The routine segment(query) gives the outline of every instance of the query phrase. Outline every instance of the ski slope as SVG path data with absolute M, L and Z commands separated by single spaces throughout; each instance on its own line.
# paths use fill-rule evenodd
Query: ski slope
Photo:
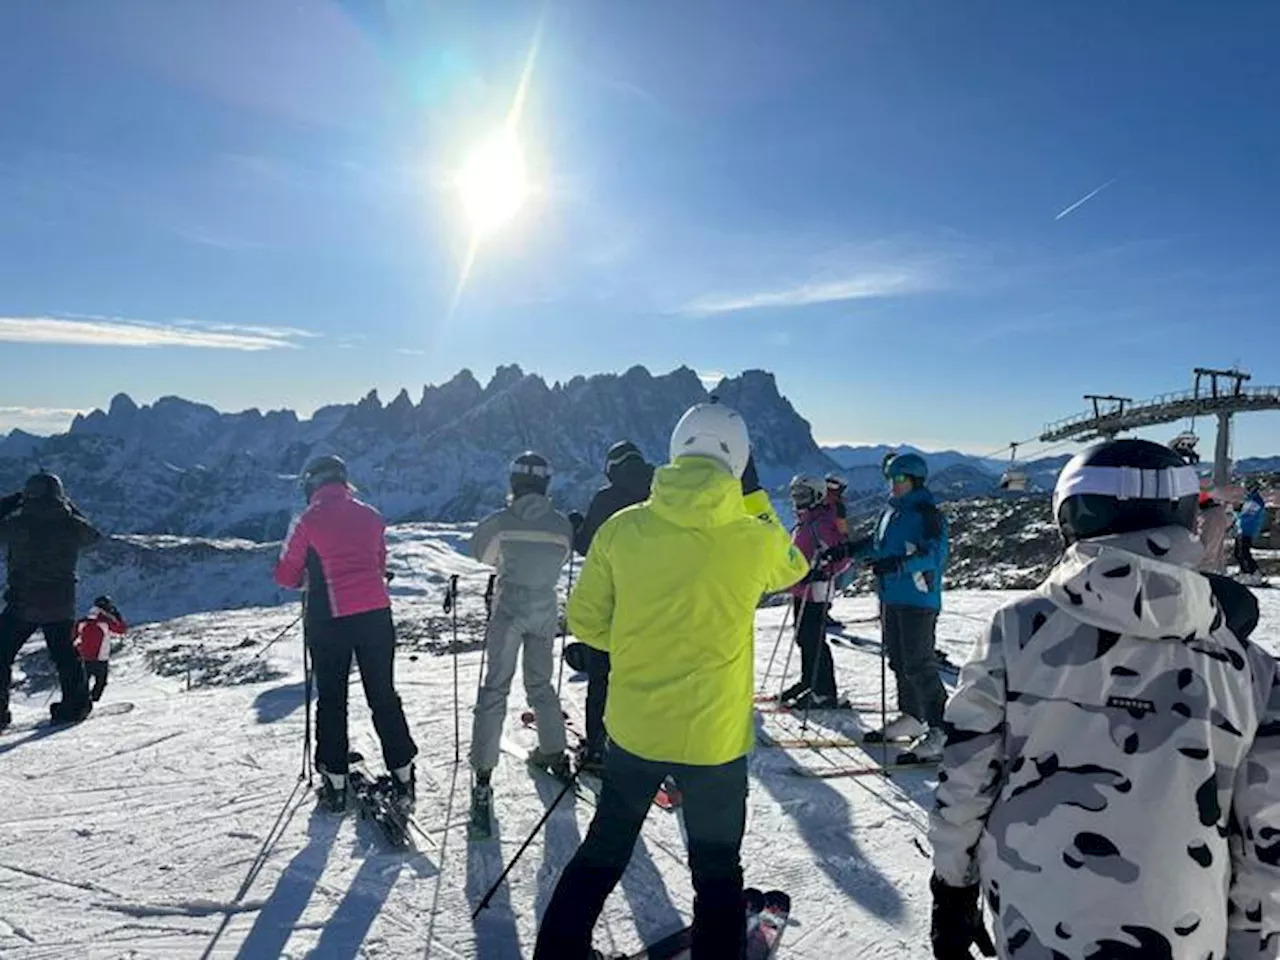
M 411 853 L 386 853 L 372 824 L 319 812 L 300 774 L 304 723 L 300 633 L 295 626 L 263 654 L 263 647 L 296 617 L 296 605 L 195 614 L 145 626 L 115 658 L 103 706 L 131 702 L 133 710 L 109 716 L 105 709 L 77 728 L 13 730 L 0 738 L 0 956 L 17 960 L 184 958 L 515 958 L 531 956 L 537 922 L 561 870 L 585 833 L 593 808 L 585 801 L 563 803 L 475 923 L 469 914 L 558 791 L 505 753 L 495 777 L 496 840 L 468 845 L 465 832 L 468 780 L 465 758 L 478 669 L 486 571 L 448 549 L 457 531 L 422 528 L 392 532 L 395 612 L 405 647 L 397 656 L 398 685 L 420 750 L 418 820 L 430 837 Z M 749 823 L 743 853 L 748 885 L 787 888 L 795 904 L 781 955 L 790 958 L 917 958 L 927 956 L 929 862 L 925 834 L 933 775 L 919 770 L 882 778 L 808 780 L 787 773 L 791 766 L 864 763 L 872 758 L 859 749 L 808 751 L 761 747 L 752 758 Z M 692 899 L 678 817 L 654 808 L 628 871 L 596 930 L 597 948 L 631 950 L 688 922 Z M 975 591 L 949 593 L 939 627 L 940 649 L 962 662 L 992 612 L 1016 592 Z M 859 703 L 879 704 L 881 663 L 873 644 L 834 649 L 841 690 Z M 444 580 L 459 574 L 463 765 L 454 766 L 453 661 L 442 654 L 451 626 L 440 611 Z M 838 600 L 834 612 L 858 639 L 877 641 L 874 600 Z M 757 675 L 768 665 L 785 607 L 762 608 L 757 619 Z M 351 744 L 376 762 L 380 755 L 359 689 L 352 696 Z M 16 726 L 46 714 L 47 689 L 23 689 L 12 698 Z M 1260 639 L 1280 650 L 1280 602 L 1273 591 L 1259 591 L 1264 613 Z M 764 736 L 798 736 L 800 719 L 771 713 L 757 719 Z M 508 737 L 533 746 L 517 715 L 526 705 L 517 684 L 509 704 Z M 585 685 L 565 675 L 566 707 L 580 725 Z M 21 658 L 36 688 L 46 660 L 34 640 Z M 814 736 L 830 736 L 860 723 L 846 714 L 833 725 L 813 720 Z M 777 689 L 788 629 L 770 685 Z M 119 594 L 121 607 L 146 601 Z

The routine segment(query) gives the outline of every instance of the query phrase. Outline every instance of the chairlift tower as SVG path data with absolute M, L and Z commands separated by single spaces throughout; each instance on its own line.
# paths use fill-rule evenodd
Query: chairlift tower
M 1071 440 L 1111 439 L 1121 433 L 1198 416 L 1215 416 L 1218 424 L 1213 475 L 1215 487 L 1222 488 L 1229 483 L 1231 471 L 1230 457 L 1232 418 L 1237 413 L 1266 410 L 1280 410 L 1280 386 L 1246 387 L 1252 375 L 1238 369 L 1194 368 L 1195 380 L 1193 390 L 1164 394 L 1136 405 L 1132 399 L 1110 395 L 1086 395 L 1084 399 L 1092 401 L 1092 410 L 1046 425 L 1039 439 L 1043 444 Z

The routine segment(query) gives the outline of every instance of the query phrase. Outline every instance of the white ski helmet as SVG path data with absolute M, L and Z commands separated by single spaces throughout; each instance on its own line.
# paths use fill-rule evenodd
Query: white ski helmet
M 670 445 L 670 457 L 672 461 L 681 456 L 700 456 L 715 460 L 740 479 L 744 473 L 750 454 L 750 441 L 746 424 L 739 413 L 714 398 L 710 402 L 694 405 L 683 415 L 672 433 Z
M 799 509 L 805 509 L 816 505 L 824 500 L 827 492 L 825 482 L 806 475 L 796 475 L 790 482 L 789 491 L 793 504 Z

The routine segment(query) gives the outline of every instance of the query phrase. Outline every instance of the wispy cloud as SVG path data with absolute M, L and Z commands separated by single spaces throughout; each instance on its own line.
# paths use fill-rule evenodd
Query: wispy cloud
M 219 234 L 200 228 L 173 228 L 172 231 L 175 236 L 194 244 L 227 251 L 255 250 L 264 248 L 266 244 L 260 241 Z
M 395 352 L 399 354 L 413 356 L 422 356 L 426 355 L 427 351 L 422 349 L 412 348 L 396 348 Z
M 0 406 L 0 434 L 5 434 L 14 429 L 19 429 L 42 436 L 65 432 L 76 415 L 90 411 L 73 408 Z
M 900 296 L 936 289 L 939 283 L 930 271 L 911 266 L 898 268 L 874 269 L 854 272 L 836 279 L 808 280 L 777 288 L 738 293 L 709 295 L 696 298 L 679 308 L 678 313 L 698 317 L 766 308 L 794 308 L 826 303 L 833 303 Z
M 295 328 L 209 324 L 191 320 L 182 320 L 167 324 L 151 323 L 123 318 L 79 315 L 74 317 L 56 316 L 0 317 L 0 342 L 85 346 L 105 346 L 141 348 L 176 347 L 249 351 L 297 348 L 297 339 L 316 335 Z
M 1055 216 L 1055 221 L 1062 219 L 1093 199 L 1120 180 L 1120 175 L 1109 180 L 1088 193 L 1064 209 Z

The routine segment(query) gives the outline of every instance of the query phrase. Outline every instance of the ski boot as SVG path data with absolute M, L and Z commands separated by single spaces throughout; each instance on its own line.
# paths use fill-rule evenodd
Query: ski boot
M 941 761 L 946 740 L 945 731 L 940 727 L 930 727 L 924 734 L 913 741 L 908 749 L 900 753 L 897 758 L 897 763 L 907 765 L 936 763 Z
M 808 683 L 802 679 L 783 690 L 778 697 L 778 702 L 785 706 L 790 706 L 799 698 L 808 691 L 809 687 Z
M 468 837 L 472 840 L 480 840 L 489 839 L 492 835 L 492 799 L 493 795 L 489 771 L 477 771 L 476 780 L 471 789 L 471 799 L 468 829 Z
M 605 762 L 605 749 L 589 746 L 584 742 L 578 752 L 576 767 L 580 773 L 592 776 L 600 777 L 603 773 Z
M 414 763 L 410 763 L 395 769 L 390 778 L 390 789 L 392 802 L 398 811 L 405 814 L 412 810 L 416 801 L 416 776 Z
M 789 705 L 792 711 L 850 709 L 849 701 L 841 699 L 834 695 L 827 695 L 817 694 L 810 690 L 795 698 Z
M 539 748 L 530 752 L 527 762 L 530 766 L 547 773 L 559 781 L 567 783 L 573 776 L 573 774 L 568 757 L 563 751 L 551 753 L 543 753 Z
M 52 703 L 49 707 L 51 722 L 55 724 L 66 724 L 77 723 L 87 718 L 93 710 L 93 703 L 86 695 L 83 701 L 73 701 L 69 702 L 59 701 Z
M 330 813 L 342 813 L 346 811 L 348 803 L 348 797 L 347 778 L 346 774 L 332 773 L 320 766 L 320 784 L 318 792 L 321 803 Z
M 881 730 L 873 730 L 866 733 L 862 739 L 867 743 L 879 743 L 901 741 L 911 742 L 925 734 L 928 730 L 920 721 L 909 715 L 904 713 L 892 720 Z

